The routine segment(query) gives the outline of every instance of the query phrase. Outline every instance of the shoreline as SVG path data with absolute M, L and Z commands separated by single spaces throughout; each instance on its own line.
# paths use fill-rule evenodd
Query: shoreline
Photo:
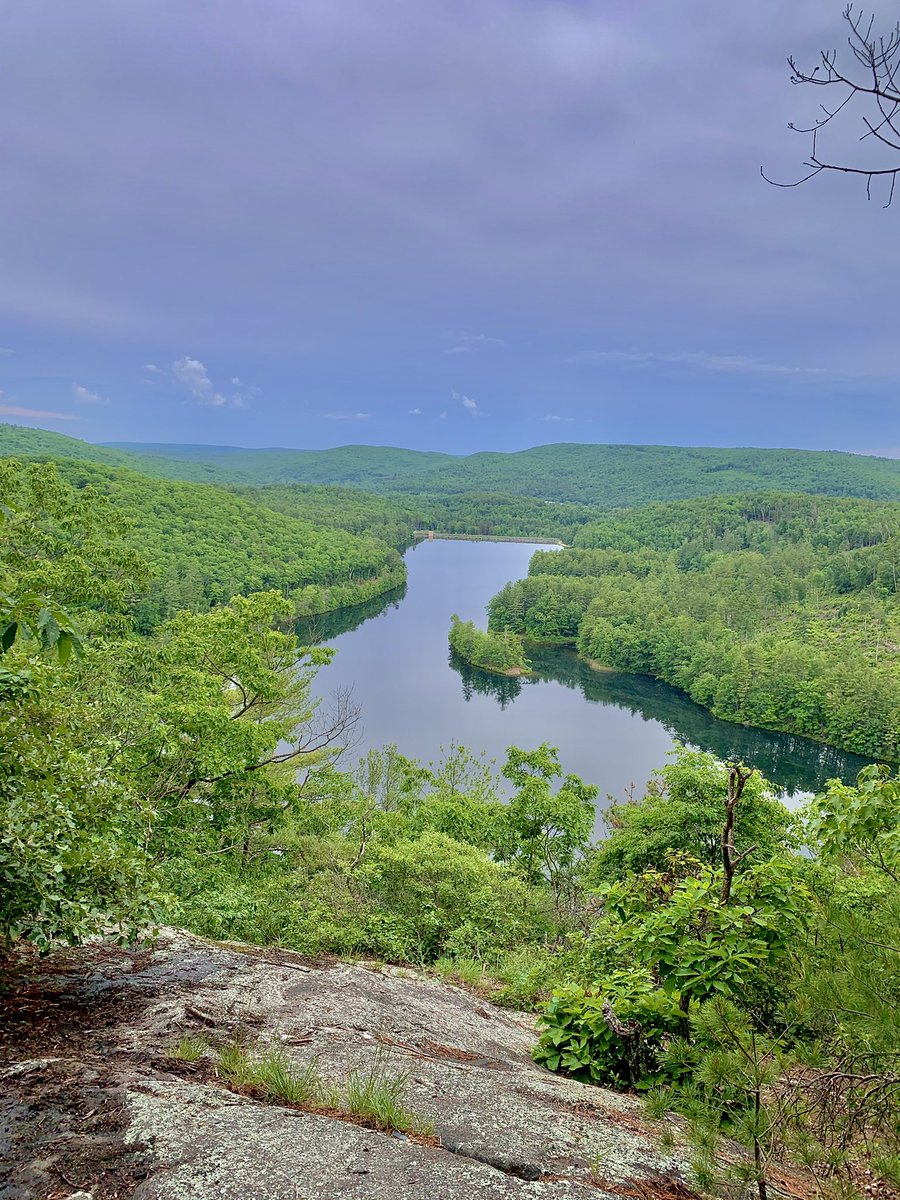
M 455 540 L 499 542 L 550 545 L 562 548 L 567 548 L 567 544 L 558 539 L 546 538 L 535 536 L 511 536 L 501 535 L 444 533 L 436 531 L 422 530 L 414 530 L 413 535 L 417 542 L 425 540 Z

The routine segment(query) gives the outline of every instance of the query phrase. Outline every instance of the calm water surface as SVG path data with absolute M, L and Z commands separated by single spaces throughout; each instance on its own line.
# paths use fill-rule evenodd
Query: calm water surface
M 591 670 L 569 650 L 543 649 L 528 652 L 537 675 L 516 681 L 476 670 L 452 659 L 447 640 L 452 613 L 485 625 L 485 604 L 508 581 L 526 575 L 533 544 L 437 540 L 418 544 L 407 553 L 408 583 L 405 590 L 356 609 L 322 618 L 300 632 L 336 647 L 335 659 L 316 679 L 321 697 L 348 686 L 362 712 L 362 735 L 354 755 L 394 742 L 406 755 L 429 762 L 454 740 L 501 763 L 510 744 L 531 748 L 544 741 L 558 747 L 563 768 L 600 787 L 600 808 L 634 784 L 639 791 L 678 741 L 756 766 L 790 796 L 816 790 L 831 776 L 851 781 L 867 760 L 800 738 L 744 728 L 715 719 L 679 691 L 650 678 Z

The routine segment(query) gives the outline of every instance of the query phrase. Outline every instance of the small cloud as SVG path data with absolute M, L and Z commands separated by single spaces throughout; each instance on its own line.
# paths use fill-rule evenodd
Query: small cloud
M 227 392 L 217 389 L 210 377 L 207 368 L 200 360 L 186 356 L 173 363 L 172 372 L 178 382 L 185 386 L 196 401 L 204 406 L 244 408 L 249 402 L 262 394 L 261 389 L 251 385 L 245 385 L 237 375 L 230 378 L 230 385 L 234 390 Z M 148 364 L 145 369 L 155 374 L 159 371 L 153 364 Z
M 452 398 L 459 401 L 464 409 L 470 413 L 474 417 L 483 415 L 481 410 L 478 406 L 477 402 L 472 398 L 464 394 L 453 392 Z
M 74 397 L 78 403 L 93 405 L 106 405 L 110 403 L 109 399 L 79 384 L 73 383 L 72 388 Z
M 0 346 L 0 355 L 12 355 L 16 353 L 13 349 L 6 347 Z
M 422 411 L 420 407 L 416 407 L 409 410 L 408 409 L 409 415 L 421 415 Z
M 220 407 L 226 405 L 227 401 L 224 395 L 215 389 L 204 364 L 197 359 L 186 356 L 173 363 L 172 370 L 176 379 L 187 388 L 194 399 L 199 403 L 207 406 Z
M 556 414 L 548 414 L 541 418 L 541 420 L 547 422 L 570 422 L 575 421 L 573 417 Z
M 439 415 L 439 420 L 443 420 L 447 419 L 448 415 L 447 411 L 442 411 Z
M 150 374 L 160 375 L 164 375 L 165 373 L 162 369 L 153 363 L 145 364 L 143 369 Z
M 357 412 L 355 413 L 328 413 L 324 414 L 325 419 L 336 420 L 363 420 L 370 419 L 371 414 L 366 412 Z
M 38 420 L 47 420 L 76 421 L 81 419 L 75 415 L 43 410 L 37 410 L 10 404 L 0 403 L 0 416 L 15 417 L 21 417 Z
M 462 329 L 462 331 L 445 333 L 444 337 L 451 340 L 453 344 L 444 350 L 443 354 L 453 354 L 470 353 L 478 350 L 504 346 L 507 344 L 503 339 L 487 336 L 483 334 L 470 334 Z

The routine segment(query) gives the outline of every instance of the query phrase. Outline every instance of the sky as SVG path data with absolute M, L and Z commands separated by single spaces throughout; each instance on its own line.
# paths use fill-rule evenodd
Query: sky
M 900 456 L 900 343 L 895 286 L 900 259 L 900 209 L 856 177 L 828 175 L 791 190 L 772 187 L 759 172 L 787 182 L 801 176 L 808 141 L 786 127 L 813 118 L 823 90 L 791 86 L 786 56 L 812 64 L 820 48 L 843 46 L 842 0 L 755 0 L 753 5 L 691 0 L 194 0 L 4 0 L 0 57 L 0 418 L 88 439 L 305 447 L 367 442 L 464 453 L 564 441 L 830 448 Z M 862 155 L 851 126 L 836 131 L 840 153 Z

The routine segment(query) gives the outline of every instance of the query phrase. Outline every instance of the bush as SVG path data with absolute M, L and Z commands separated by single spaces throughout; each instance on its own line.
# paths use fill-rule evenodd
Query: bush
M 534 1052 L 536 1061 L 551 1070 L 564 1072 L 583 1082 L 608 1086 L 649 1088 L 665 1077 L 658 1064 L 665 1041 L 684 1029 L 685 1020 L 676 998 L 656 987 L 649 972 L 620 972 L 595 991 L 574 985 L 557 990 L 542 1012 L 540 1020 L 544 1028 Z

